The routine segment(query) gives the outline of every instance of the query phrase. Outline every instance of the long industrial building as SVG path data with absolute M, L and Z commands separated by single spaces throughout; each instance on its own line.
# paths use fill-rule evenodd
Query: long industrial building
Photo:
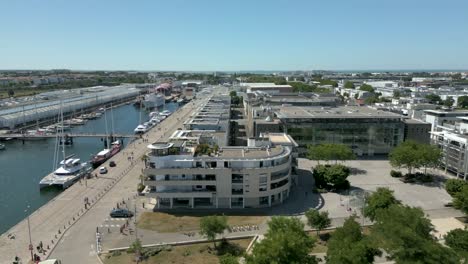
M 26 124 L 56 117 L 62 108 L 64 114 L 77 113 L 86 109 L 130 98 L 134 98 L 139 95 L 139 90 L 133 85 L 119 85 L 121 86 L 107 87 L 100 86 L 94 87 L 64 91 L 46 93 L 39 95 L 31 103 L 23 105 L 0 109 L 0 128 L 13 129 L 20 125 Z

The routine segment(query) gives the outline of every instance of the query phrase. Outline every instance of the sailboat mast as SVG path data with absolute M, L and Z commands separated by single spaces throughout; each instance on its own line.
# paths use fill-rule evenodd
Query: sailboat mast
M 105 125 L 106 141 L 106 148 L 110 148 L 109 137 L 108 131 L 107 116 L 107 110 L 105 104 L 104 107 L 104 111 Z

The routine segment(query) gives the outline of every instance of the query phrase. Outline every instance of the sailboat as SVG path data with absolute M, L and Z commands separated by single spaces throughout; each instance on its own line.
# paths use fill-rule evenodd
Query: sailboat
M 65 138 L 64 137 L 63 128 L 58 130 L 57 131 L 56 138 L 56 142 L 54 154 L 53 172 L 49 174 L 42 179 L 39 184 L 40 188 L 43 188 L 49 186 L 59 186 L 65 189 L 72 185 L 75 182 L 85 175 L 91 171 L 87 163 L 81 162 L 79 158 L 75 158 L 75 154 L 66 156 L 65 149 L 65 145 L 59 142 L 64 142 Z M 60 121 L 63 125 L 63 110 L 61 107 L 60 116 Z M 60 144 L 61 146 L 61 151 L 63 156 L 63 160 L 59 162 L 58 161 L 60 154 Z M 57 162 L 59 166 L 57 168 Z
M 97 153 L 91 160 L 90 162 L 93 168 L 96 168 L 115 155 L 122 149 L 122 145 L 120 141 L 119 140 L 115 141 L 110 144 L 109 148 L 107 144 L 110 140 L 109 141 L 109 137 L 106 137 L 106 148 Z M 109 135 L 107 127 L 107 111 L 105 111 L 104 114 L 105 119 L 106 135 Z M 112 104 L 111 107 L 111 122 L 112 128 L 111 126 L 112 131 L 114 130 L 113 119 L 113 115 Z

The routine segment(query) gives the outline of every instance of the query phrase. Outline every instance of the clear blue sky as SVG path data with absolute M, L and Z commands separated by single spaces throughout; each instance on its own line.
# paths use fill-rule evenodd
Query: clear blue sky
M 468 0 L 306 0 L 301 1 L 251 0 L 136 0 L 132 1 L 82 0 L 67 1 L 55 0 L 0 0 L 0 69 L 41 69 L 60 68 L 94 70 L 184 70 L 200 71 L 223 70 L 269 70 L 354 69 L 358 70 L 375 69 L 468 69 Z

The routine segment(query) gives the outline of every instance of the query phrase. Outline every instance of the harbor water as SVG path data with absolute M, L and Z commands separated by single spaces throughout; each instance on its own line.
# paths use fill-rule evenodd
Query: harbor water
M 59 194 L 62 190 L 58 188 L 39 189 L 39 182 L 43 177 L 52 172 L 55 165 L 53 163 L 56 140 L 51 138 L 40 140 L 23 142 L 19 140 L 4 142 L 6 149 L 0 151 L 0 233 L 3 233 L 37 209 Z M 113 131 L 117 134 L 131 134 L 140 121 L 144 122 L 148 120 L 148 111 L 142 110 L 131 105 L 124 105 L 106 111 L 106 115 L 94 120 L 89 120 L 85 125 L 73 127 L 70 131 L 74 133 L 106 133 L 106 118 L 108 133 Z M 66 155 L 74 154 L 83 161 L 88 161 L 93 155 L 104 148 L 104 141 L 100 138 L 73 138 L 73 145 L 65 147 Z M 172 112 L 179 106 L 175 103 L 167 103 L 164 108 Z M 123 139 L 125 145 L 131 139 Z

